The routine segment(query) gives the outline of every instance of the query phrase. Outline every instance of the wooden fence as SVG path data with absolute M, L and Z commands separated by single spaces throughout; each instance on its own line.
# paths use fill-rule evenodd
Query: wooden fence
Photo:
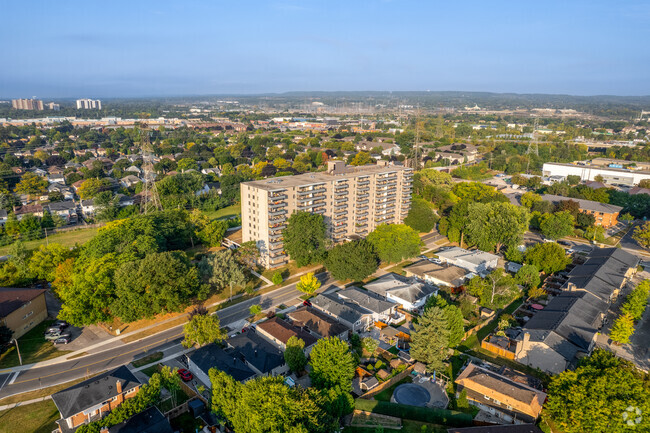
M 413 369 L 415 365 L 411 365 L 404 370 L 383 383 L 381 383 L 376 387 L 362 395 L 360 398 L 369 399 L 373 397 L 377 394 L 403 379 L 409 375 Z
M 486 341 L 489 336 L 481 342 L 481 348 L 489 351 L 497 355 L 505 358 L 511 360 L 515 360 L 515 353 L 511 351 L 498 346 Z

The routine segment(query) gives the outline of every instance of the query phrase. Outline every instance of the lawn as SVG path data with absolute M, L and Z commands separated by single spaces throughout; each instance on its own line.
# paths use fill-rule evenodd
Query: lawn
M 58 350 L 53 343 L 44 339 L 44 332 L 53 321 L 49 320 L 41 323 L 24 335 L 18 339 L 18 343 L 23 364 L 29 364 L 57 357 L 71 352 L 70 351 Z M 15 345 L 13 345 L 0 356 L 0 368 L 6 368 L 20 365 Z
M 56 427 L 55 421 L 60 418 L 59 412 L 51 399 L 44 401 L 17 407 L 0 412 L 0 433 L 51 433 Z
M 241 212 L 241 204 L 236 204 L 214 211 L 204 211 L 204 214 L 211 219 L 219 219 L 230 218 L 239 215 Z
M 53 243 L 58 243 L 66 247 L 72 247 L 77 244 L 81 245 L 88 241 L 97 234 L 99 228 L 86 228 L 84 229 L 72 230 L 51 235 L 46 239 L 41 239 L 22 242 L 27 250 L 33 250 L 38 248 L 39 246 L 48 242 Z M 11 245 L 8 245 L 0 247 L 0 255 L 7 255 L 11 249 Z
M 159 371 L 159 364 L 155 364 L 157 365 L 150 366 L 140 371 L 145 374 L 149 377 L 150 377 L 155 373 Z
M 161 352 L 156 352 L 139 359 L 132 362 L 132 365 L 137 368 L 141 367 L 148 364 L 161 360 L 163 357 L 163 353 Z
M 396 387 L 404 383 L 412 383 L 412 376 L 408 376 L 395 383 L 389 387 L 383 390 L 374 396 L 374 400 L 385 401 L 390 402 L 391 397 Z

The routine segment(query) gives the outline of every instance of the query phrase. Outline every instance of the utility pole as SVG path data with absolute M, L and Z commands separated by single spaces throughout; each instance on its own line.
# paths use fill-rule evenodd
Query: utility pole
M 537 134 L 536 132 L 538 128 L 538 119 L 536 116 L 534 123 L 532 135 L 532 139 L 528 146 L 527 152 L 527 164 L 526 173 L 530 175 L 529 165 L 530 167 L 530 154 L 534 152 L 537 157 L 538 155 L 538 151 Z
M 155 181 L 155 177 L 153 171 L 153 151 L 151 146 L 148 125 L 143 121 L 140 126 L 140 149 L 143 160 L 143 170 L 144 172 L 143 187 L 141 194 L 141 201 L 140 205 L 141 209 L 141 213 L 146 214 L 150 211 L 162 210 L 162 208 L 156 186 Z
M 19 359 L 19 363 L 22 367 L 22 360 L 21 356 L 17 339 L 13 338 L 15 339 L 13 340 L 16 346 L 17 352 Z

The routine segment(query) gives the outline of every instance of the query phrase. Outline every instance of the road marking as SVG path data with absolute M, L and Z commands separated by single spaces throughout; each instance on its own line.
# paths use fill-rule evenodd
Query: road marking
M 7 381 L 11 376 L 11 374 L 8 374 L 5 380 L 2 384 L 1 386 L 0 384 L 0 389 L 2 389 L 5 385 Z
M 13 384 L 16 379 L 20 373 L 18 370 L 17 372 L 16 372 L 11 376 L 13 376 L 11 380 L 8 385 L 9 385 Z
M 125 352 L 117 354 L 111 357 L 107 358 L 88 364 L 66 370 L 62 372 L 50 374 L 31 379 L 28 379 L 20 381 L 16 381 L 15 384 L 19 384 L 28 382 L 35 381 L 45 378 L 60 375 L 72 371 L 82 369 L 86 369 L 90 366 L 112 360 L 118 357 L 126 355 L 134 352 L 141 351 L 151 346 L 159 344 L 168 340 L 176 338 L 183 335 L 182 332 L 166 338 L 149 344 L 140 348 Z

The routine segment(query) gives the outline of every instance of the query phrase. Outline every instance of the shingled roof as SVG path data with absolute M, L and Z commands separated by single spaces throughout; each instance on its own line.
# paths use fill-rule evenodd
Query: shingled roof
M 25 304 L 36 298 L 45 292 L 47 290 L 36 288 L 0 288 L 0 317 L 5 317 Z
M 317 311 L 310 307 L 301 307 L 294 311 L 287 314 L 287 315 L 292 321 L 294 325 L 306 328 L 310 331 L 315 333 L 324 338 L 335 336 L 337 336 L 349 330 L 349 328 L 324 314 Z

